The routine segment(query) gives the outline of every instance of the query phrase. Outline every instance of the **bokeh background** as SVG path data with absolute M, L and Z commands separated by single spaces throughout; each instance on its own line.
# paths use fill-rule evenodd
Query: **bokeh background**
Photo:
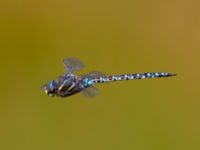
M 199 1 L 176 0 L 170 1 L 155 0 L 151 1 L 137 0 L 125 0 L 121 1 L 109 0 L 77 0 L 73 1 L 63 0 L 52 1 L 45 0 L 41 1 L 19 0 L 0 1 L 0 63 L 1 71 L 0 76 L 1 82 L 0 89 L 1 93 L 0 100 L 0 150 L 116 150 L 200 150 L 200 95 L 199 91 L 200 75 L 199 67 L 200 45 L 200 5 Z M 113 74 L 158 71 L 166 71 L 179 74 L 177 77 L 147 80 L 130 81 L 98 85 L 100 92 L 99 96 L 94 99 L 89 99 L 80 94 L 63 99 L 47 97 L 39 88 L 47 81 L 56 77 L 63 73 L 62 59 L 73 56 L 81 59 L 87 67 L 79 72 L 83 74 L 93 70 L 98 70 L 107 74 Z

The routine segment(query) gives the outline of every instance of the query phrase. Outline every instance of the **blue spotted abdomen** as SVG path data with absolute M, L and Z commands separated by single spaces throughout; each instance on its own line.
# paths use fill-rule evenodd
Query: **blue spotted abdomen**
M 87 76 L 83 78 L 82 81 L 83 88 L 86 88 L 91 86 L 95 83 L 94 79 L 88 76 Z
M 91 84 L 98 83 L 102 83 L 114 81 L 130 80 L 138 79 L 153 78 L 159 78 L 164 77 L 175 76 L 175 74 L 173 74 L 165 72 L 156 72 L 150 73 L 146 72 L 148 73 L 142 73 L 130 74 L 116 75 L 108 76 L 104 76 L 96 78 L 90 79 L 91 80 L 90 82 Z

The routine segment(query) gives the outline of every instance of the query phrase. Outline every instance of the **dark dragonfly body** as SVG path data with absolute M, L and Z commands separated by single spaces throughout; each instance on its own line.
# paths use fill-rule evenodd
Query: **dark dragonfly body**
M 90 97 L 93 97 L 98 94 L 98 90 L 94 85 L 94 84 L 99 83 L 105 83 L 113 81 L 132 80 L 136 79 L 155 78 L 174 76 L 176 75 L 174 74 L 169 73 L 165 72 L 141 73 L 130 74 L 116 75 L 108 76 L 96 71 L 91 72 L 85 75 L 79 76 L 77 76 L 73 73 L 75 72 L 83 68 L 84 68 L 84 66 L 82 62 L 75 58 L 69 58 L 64 60 L 65 70 L 65 74 L 59 77 L 55 80 L 50 81 L 42 87 L 42 88 L 48 96 L 56 96 L 65 97 L 73 95 L 78 93 L 81 92 L 86 95 Z

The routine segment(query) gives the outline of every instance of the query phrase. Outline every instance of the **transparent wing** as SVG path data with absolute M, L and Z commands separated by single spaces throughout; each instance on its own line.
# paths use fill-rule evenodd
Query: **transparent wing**
M 93 78 L 98 78 L 103 76 L 107 76 L 105 74 L 98 71 L 93 71 L 85 75 Z
M 84 68 L 84 64 L 78 59 L 73 57 L 69 58 L 63 60 L 65 71 L 65 73 L 72 73 L 76 71 L 80 70 Z
M 86 88 L 81 92 L 86 96 L 92 98 L 98 95 L 99 93 L 99 89 L 93 86 Z
M 44 91 L 46 88 L 46 84 L 45 84 L 41 86 L 40 89 Z

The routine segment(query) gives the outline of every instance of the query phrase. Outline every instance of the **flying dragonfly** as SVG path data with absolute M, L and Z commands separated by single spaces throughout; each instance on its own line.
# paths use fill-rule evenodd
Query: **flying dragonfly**
M 175 76 L 176 74 L 169 73 L 165 72 L 155 72 L 137 73 L 131 74 L 111 75 L 106 75 L 102 73 L 97 71 L 93 71 L 87 74 L 78 76 L 75 73 L 80 70 L 84 68 L 84 65 L 79 59 L 72 57 L 63 60 L 64 66 L 64 75 L 60 76 L 56 79 L 55 80 L 51 80 L 46 84 L 41 87 L 41 88 L 47 95 L 51 97 L 55 96 L 62 97 L 67 97 L 81 92 L 82 93 L 87 96 L 92 97 L 96 96 L 98 93 L 98 89 L 94 85 L 98 83 L 106 83 L 114 81 L 133 80 L 138 79 L 153 78 L 157 78 Z

